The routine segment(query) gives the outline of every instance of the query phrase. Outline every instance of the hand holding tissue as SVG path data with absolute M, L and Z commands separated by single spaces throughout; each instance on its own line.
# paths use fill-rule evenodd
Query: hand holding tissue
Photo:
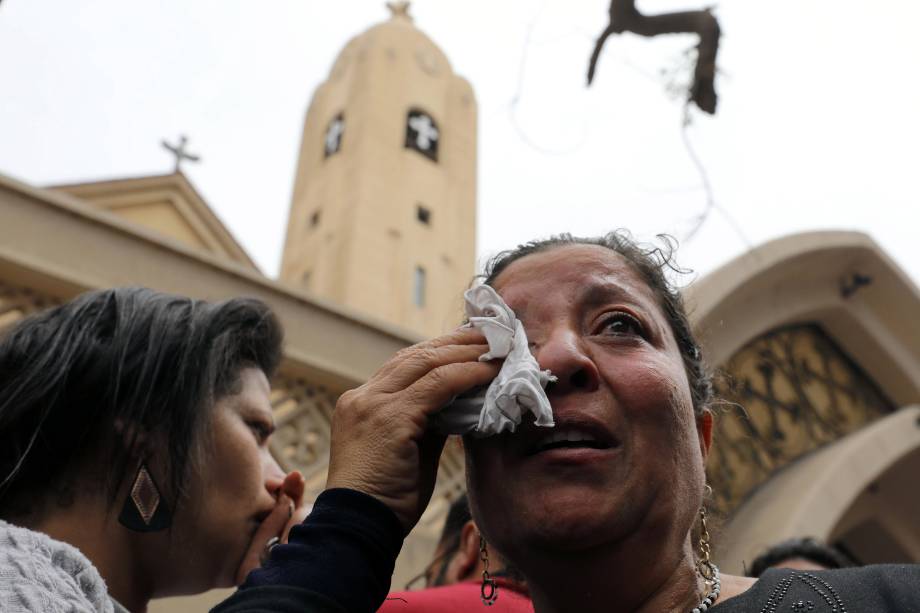
M 486 389 L 478 388 L 457 398 L 432 417 L 432 426 L 443 434 L 471 434 L 477 437 L 491 436 L 505 431 L 514 432 L 526 413 L 533 413 L 535 425 L 549 427 L 554 426 L 552 410 L 545 391 L 546 384 L 556 380 L 549 371 L 542 371 L 530 351 L 527 337 L 522 324 L 494 289 L 487 285 L 480 285 L 465 291 L 465 309 L 471 326 L 481 331 L 487 339 L 489 350 L 479 358 L 480 362 L 504 357 L 504 362 L 498 375 Z

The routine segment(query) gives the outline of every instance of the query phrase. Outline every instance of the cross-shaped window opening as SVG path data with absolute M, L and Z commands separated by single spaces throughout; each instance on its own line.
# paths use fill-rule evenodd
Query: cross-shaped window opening
M 408 111 L 406 122 L 406 132 L 405 147 L 416 151 L 433 161 L 437 162 L 440 137 L 440 132 L 434 119 L 426 112 L 417 108 L 413 108 Z

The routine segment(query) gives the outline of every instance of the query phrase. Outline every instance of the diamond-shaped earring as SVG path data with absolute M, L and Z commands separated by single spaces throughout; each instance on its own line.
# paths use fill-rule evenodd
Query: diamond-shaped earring
M 169 527 L 171 520 L 171 515 L 153 478 L 145 462 L 141 462 L 127 498 L 123 506 L 119 519 L 120 523 L 131 530 L 139 532 L 150 532 L 162 530 Z

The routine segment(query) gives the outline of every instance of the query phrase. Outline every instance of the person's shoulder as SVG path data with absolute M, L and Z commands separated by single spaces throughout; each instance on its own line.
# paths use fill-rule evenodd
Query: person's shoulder
M 896 611 L 900 613 L 920 613 L 920 564 L 884 564 L 804 573 L 810 575 L 821 582 L 826 582 L 844 597 L 848 598 L 852 604 L 849 610 Z
M 440 613 L 466 612 L 482 606 L 480 595 L 480 585 L 478 581 L 469 581 L 446 586 L 413 591 L 391 593 L 382 606 L 378 609 L 378 613 L 416 613 L 436 611 Z M 532 613 L 533 608 L 529 598 L 515 590 L 500 584 L 498 597 L 493 606 L 489 607 L 489 613 Z
M 83 610 L 111 612 L 113 608 L 103 581 L 94 567 L 76 548 L 52 539 L 40 533 L 0 521 L 0 611 L 7 612 L 57 611 Z
M 746 592 L 725 602 L 722 607 L 715 609 L 722 613 L 743 613 L 765 610 L 781 610 L 789 608 L 816 613 L 846 611 L 850 613 L 920 613 L 920 565 L 880 565 L 821 571 L 802 571 L 786 569 L 770 569 Z

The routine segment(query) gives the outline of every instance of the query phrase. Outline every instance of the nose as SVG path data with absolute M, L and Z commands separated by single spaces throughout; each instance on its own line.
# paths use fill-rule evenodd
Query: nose
M 538 344 L 535 351 L 535 356 L 541 368 L 550 370 L 557 378 L 556 382 L 547 387 L 547 394 L 552 395 L 564 394 L 574 391 L 583 391 L 588 392 L 596 390 L 599 384 L 599 374 L 596 366 L 591 358 L 587 353 L 580 338 L 576 332 L 566 329 L 560 329 L 552 333 L 542 344 Z
M 263 465 L 263 469 L 265 488 L 272 496 L 276 496 L 283 484 L 286 475 L 272 455 L 266 452 L 266 458 Z

